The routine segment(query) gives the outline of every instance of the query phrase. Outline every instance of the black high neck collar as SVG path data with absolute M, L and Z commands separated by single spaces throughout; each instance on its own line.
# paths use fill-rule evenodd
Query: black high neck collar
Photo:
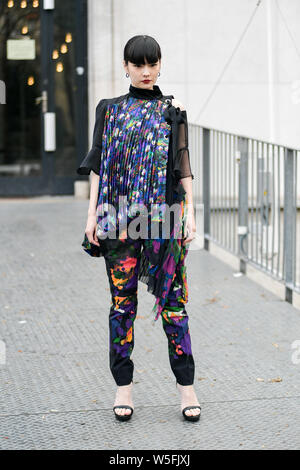
M 156 85 L 153 86 L 153 89 L 145 89 L 133 86 L 134 85 L 130 84 L 129 89 L 129 95 L 139 99 L 150 99 L 148 100 L 154 99 L 158 99 L 162 98 L 163 95 L 159 87 Z

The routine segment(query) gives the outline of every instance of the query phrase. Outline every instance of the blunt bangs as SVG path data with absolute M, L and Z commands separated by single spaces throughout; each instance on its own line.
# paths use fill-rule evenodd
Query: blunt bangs
M 161 52 L 160 47 L 156 40 L 150 36 L 144 35 L 138 35 L 130 39 L 125 46 L 124 51 L 124 59 L 126 63 L 131 62 L 138 65 L 145 65 L 145 58 L 148 63 L 155 63 L 161 59 Z

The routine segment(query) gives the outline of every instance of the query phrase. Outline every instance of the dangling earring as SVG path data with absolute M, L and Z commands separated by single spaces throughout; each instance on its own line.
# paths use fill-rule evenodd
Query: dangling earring
M 158 76 L 160 76 L 160 72 L 158 72 Z
M 126 73 L 126 77 L 128 78 L 129 77 L 129 73 Z

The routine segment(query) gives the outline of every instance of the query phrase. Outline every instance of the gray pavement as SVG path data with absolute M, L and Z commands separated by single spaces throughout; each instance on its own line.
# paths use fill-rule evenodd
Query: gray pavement
M 132 420 L 123 424 L 115 420 L 112 409 L 116 387 L 108 366 L 108 318 L 110 296 L 103 258 L 90 258 L 80 247 L 85 226 L 88 201 L 79 201 L 69 197 L 0 201 L 1 232 L 0 265 L 0 338 L 6 345 L 6 362 L 0 366 L 0 449 L 296 449 L 300 447 L 300 364 L 293 364 L 291 343 L 300 339 L 300 312 L 246 277 L 234 277 L 233 269 L 204 250 L 190 252 L 187 259 L 187 273 L 189 288 L 188 310 L 193 352 L 196 365 L 195 388 L 202 407 L 201 420 L 195 423 L 185 422 L 180 411 L 180 399 L 168 361 L 167 342 L 160 320 L 153 326 L 150 314 L 155 298 L 148 293 L 144 284 L 139 283 L 138 317 L 135 322 L 135 346 L 132 358 L 135 364 L 133 397 L 135 410 Z

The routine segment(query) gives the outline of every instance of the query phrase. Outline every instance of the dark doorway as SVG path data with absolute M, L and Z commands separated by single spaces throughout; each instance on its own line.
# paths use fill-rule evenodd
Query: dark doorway
M 0 196 L 28 196 L 46 194 L 73 194 L 76 169 L 87 148 L 87 10 L 86 0 L 65 0 L 61 2 L 35 0 L 23 1 L 10 1 L 0 2 L 0 76 L 5 88 L 5 103 L 0 104 Z

